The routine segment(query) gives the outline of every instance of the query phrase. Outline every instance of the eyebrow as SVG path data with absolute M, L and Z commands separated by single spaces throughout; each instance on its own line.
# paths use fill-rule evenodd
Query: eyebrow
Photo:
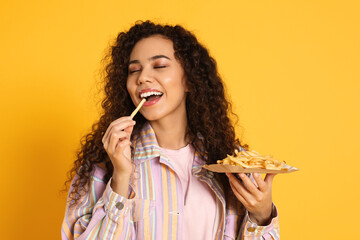
M 168 57 L 164 55 L 157 55 L 153 56 L 148 59 L 149 61 L 151 60 L 155 60 L 161 58 L 165 58 L 171 61 L 172 60 Z M 133 60 L 129 62 L 129 66 L 131 64 L 137 63 L 140 63 L 140 61 L 138 60 Z

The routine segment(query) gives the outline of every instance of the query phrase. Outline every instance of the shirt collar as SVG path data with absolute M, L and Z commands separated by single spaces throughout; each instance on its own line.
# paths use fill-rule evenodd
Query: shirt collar
M 174 169 L 172 164 L 166 156 L 162 152 L 158 144 L 155 133 L 149 122 L 146 122 L 143 127 L 139 134 L 136 138 L 134 142 L 134 147 L 135 147 L 133 160 L 134 164 L 139 164 L 145 161 L 155 158 L 159 159 L 160 162 L 167 165 L 171 168 Z M 215 191 L 220 193 L 219 197 L 223 205 L 225 201 L 223 195 L 224 195 L 223 191 L 218 182 L 215 178 L 214 173 L 202 167 L 206 163 L 204 159 L 202 159 L 199 153 L 195 150 L 195 155 L 192 167 L 192 174 L 200 178 L 201 179 L 212 183 L 213 188 L 215 188 Z M 198 136 L 201 141 L 202 137 L 198 135 Z
M 144 161 L 149 160 L 153 158 L 158 157 L 161 155 L 161 151 L 158 144 L 155 133 L 152 128 L 149 122 L 146 122 L 140 132 L 138 136 L 135 138 L 134 145 L 133 145 L 135 149 L 134 151 L 133 160 L 135 164 L 138 164 Z
M 153 158 L 160 157 L 160 162 L 164 161 L 171 164 L 166 156 L 162 152 L 158 144 L 155 133 L 149 122 L 146 122 L 143 127 L 139 134 L 136 138 L 134 143 L 134 147 L 135 147 L 133 160 L 135 164 L 139 164 L 142 162 L 149 160 Z M 205 162 L 196 151 L 195 153 L 195 158 L 193 164 L 193 172 L 197 173 L 201 171 L 201 167 L 205 164 Z

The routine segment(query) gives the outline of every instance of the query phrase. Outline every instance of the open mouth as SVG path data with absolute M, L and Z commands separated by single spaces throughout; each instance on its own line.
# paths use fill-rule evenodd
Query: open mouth
M 140 96 L 141 99 L 144 99 L 145 98 L 147 102 L 153 101 L 159 98 L 163 95 L 163 93 L 155 91 L 151 91 L 149 92 L 141 93 Z

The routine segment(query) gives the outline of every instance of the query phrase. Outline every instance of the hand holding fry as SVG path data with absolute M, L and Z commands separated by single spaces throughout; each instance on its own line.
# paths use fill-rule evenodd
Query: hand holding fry
M 113 165 L 114 169 L 114 174 L 119 173 L 124 173 L 128 175 L 132 172 L 131 154 L 130 143 L 130 137 L 134 127 L 135 123 L 130 117 L 122 117 L 117 119 L 110 124 L 105 133 L 102 140 L 104 148 L 108 155 Z
M 131 143 L 130 141 L 135 121 L 132 120 L 133 118 L 142 106 L 147 99 L 143 99 L 129 117 L 122 117 L 112 122 L 109 126 L 104 135 L 102 140 L 104 148 L 112 162 L 114 168 L 114 172 L 113 176 L 118 175 L 130 175 L 132 171 L 131 151 L 130 147 Z

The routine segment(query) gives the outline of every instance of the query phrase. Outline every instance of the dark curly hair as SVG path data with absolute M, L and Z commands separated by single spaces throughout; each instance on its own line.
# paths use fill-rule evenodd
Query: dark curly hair
M 91 173 L 94 169 L 94 165 L 102 163 L 106 165 L 107 173 L 103 180 L 108 182 L 113 173 L 113 166 L 103 146 L 102 138 L 110 123 L 120 117 L 130 115 L 135 107 L 127 91 L 126 85 L 129 59 L 132 49 L 139 40 L 154 35 L 160 35 L 172 41 L 176 57 L 183 67 L 187 81 L 187 85 L 189 92 L 186 99 L 186 104 L 188 123 L 186 137 L 207 163 L 211 164 L 231 153 L 240 146 L 247 149 L 248 145 L 242 145 L 235 135 L 235 130 L 227 114 L 232 114 L 237 124 L 238 116 L 232 112 L 230 102 L 226 100 L 223 82 L 218 74 L 216 62 L 209 54 L 208 50 L 198 42 L 194 35 L 180 26 L 161 25 L 148 21 L 139 21 L 126 32 L 119 33 L 114 44 L 105 58 L 107 62 L 105 70 L 104 84 L 105 96 L 101 103 L 104 112 L 99 121 L 93 124 L 91 132 L 84 136 L 81 140 L 81 148 L 77 153 L 73 168 L 69 172 L 65 187 L 76 175 L 78 176 L 73 183 L 73 189 L 69 198 L 74 204 L 79 200 L 81 193 L 85 191 L 90 181 Z M 137 135 L 147 121 L 139 112 L 135 117 L 136 124 L 133 131 L 133 136 Z M 219 174 L 225 193 L 230 188 L 228 180 L 225 174 Z M 199 136 L 202 136 L 200 141 Z

